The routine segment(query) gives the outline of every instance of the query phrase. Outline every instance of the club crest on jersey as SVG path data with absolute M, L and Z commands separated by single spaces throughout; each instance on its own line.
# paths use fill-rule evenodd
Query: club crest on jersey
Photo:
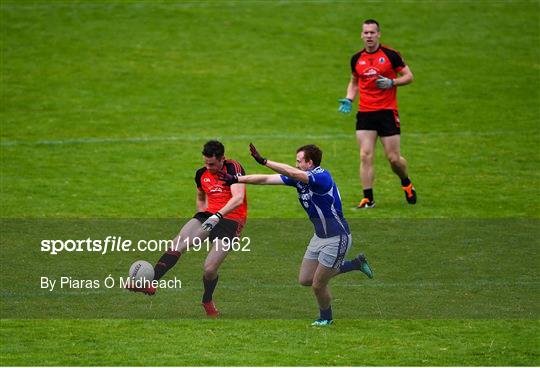
M 364 60 L 359 60 L 358 64 L 361 65 L 366 65 L 366 61 Z
M 209 183 L 212 181 L 208 178 L 203 178 L 203 180 L 205 183 Z
M 386 61 L 384 57 L 380 57 L 378 61 L 379 61 L 380 64 L 382 64 Z

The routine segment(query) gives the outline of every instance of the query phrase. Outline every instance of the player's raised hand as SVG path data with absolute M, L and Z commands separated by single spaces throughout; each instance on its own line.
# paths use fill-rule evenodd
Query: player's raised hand
M 381 75 L 378 75 L 378 79 L 376 80 L 376 84 L 378 88 L 383 89 L 387 89 L 392 88 L 394 84 L 393 80 L 385 77 Z
M 266 165 L 267 161 L 267 159 L 261 156 L 255 147 L 251 142 L 250 145 L 250 151 L 252 156 L 258 163 L 262 165 Z
M 202 230 L 210 232 L 216 226 L 223 217 L 220 212 L 216 212 L 216 213 L 208 218 L 202 225 Z
M 217 175 L 219 180 L 224 182 L 226 185 L 230 186 L 236 183 L 238 183 L 238 175 L 232 175 L 226 172 L 222 171 L 218 171 Z
M 352 104 L 352 100 L 347 98 L 341 98 L 343 99 L 339 99 L 338 101 L 340 104 L 338 111 L 342 113 L 349 113 L 351 112 Z

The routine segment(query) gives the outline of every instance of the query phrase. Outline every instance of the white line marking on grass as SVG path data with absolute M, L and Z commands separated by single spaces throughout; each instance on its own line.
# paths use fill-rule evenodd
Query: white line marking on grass
M 242 135 L 220 136 L 215 137 L 191 135 L 181 136 L 159 136 L 137 137 L 96 137 L 80 138 L 58 139 L 32 141 L 16 140 L 1 140 L 0 146 L 5 147 L 20 146 L 63 145 L 86 144 L 105 144 L 128 143 L 169 142 L 205 142 L 209 139 L 216 139 L 224 141 L 237 141 L 282 140 L 288 141 L 295 140 L 310 141 L 321 140 L 333 140 L 344 139 L 354 141 L 355 137 L 353 132 L 349 133 L 323 134 L 293 134 L 249 135 Z M 504 131 L 489 131 L 485 132 L 469 131 L 459 131 L 455 132 L 417 132 L 405 133 L 405 137 L 435 137 L 439 136 L 446 137 L 484 137 L 495 136 L 524 135 L 530 134 L 528 132 Z
M 55 140 L 25 141 L 1 141 L 0 146 L 34 145 L 60 145 L 83 144 L 99 144 L 122 143 L 137 143 L 178 141 L 191 142 L 205 142 L 210 139 L 216 139 L 226 141 L 241 141 L 264 140 L 285 140 L 306 139 L 310 140 L 319 139 L 324 140 L 348 138 L 355 140 L 354 135 L 350 134 L 317 135 L 289 134 L 283 135 L 276 134 L 272 135 L 244 135 L 211 137 L 207 136 L 170 136 L 166 137 L 162 136 L 138 137 L 112 137 L 90 138 L 61 139 Z
M 460 287 L 463 289 L 468 289 L 472 287 L 485 286 L 509 287 L 518 286 L 531 286 L 535 285 L 540 286 L 540 281 L 501 281 L 479 280 L 463 282 L 441 282 L 437 281 L 413 282 L 387 282 L 374 280 L 360 284 L 344 284 L 334 283 L 335 287 L 352 288 L 362 288 L 366 287 L 381 288 L 399 288 L 403 287 L 416 288 L 432 288 L 455 287 Z M 299 287 L 299 284 L 263 284 L 256 287 L 265 288 L 280 288 L 287 287 L 291 288 L 295 287 Z M 246 288 L 245 284 L 241 285 L 223 285 L 220 287 L 241 288 Z
M 461 289 L 468 289 L 482 286 L 505 287 L 528 286 L 526 287 L 536 286 L 540 286 L 540 281 L 501 281 L 479 280 L 463 282 L 442 282 L 437 281 L 415 282 L 388 282 L 374 280 L 367 282 L 362 282 L 362 284 L 346 284 L 334 283 L 334 287 L 339 288 L 400 288 L 411 288 L 415 289 L 432 288 L 441 289 L 445 287 L 458 287 Z M 282 284 L 284 283 L 274 284 L 263 283 L 239 284 L 229 284 L 220 285 L 220 288 L 229 289 L 239 289 L 254 288 L 271 289 L 294 288 L 301 288 L 299 284 L 294 283 Z M 182 290 L 198 290 L 199 286 L 186 286 L 182 285 Z

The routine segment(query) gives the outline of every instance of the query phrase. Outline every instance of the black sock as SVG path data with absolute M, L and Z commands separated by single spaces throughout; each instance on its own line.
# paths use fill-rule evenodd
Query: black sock
M 212 280 L 208 280 L 203 276 L 204 293 L 203 295 L 202 302 L 205 303 L 212 301 L 213 295 L 213 293 L 217 285 L 219 276 L 216 276 L 216 278 Z
M 154 267 L 154 280 L 160 280 L 165 274 L 169 270 L 176 264 L 181 254 L 180 252 L 174 251 L 166 251 L 158 261 Z
M 371 203 L 373 200 L 373 192 L 372 188 L 369 189 L 365 189 L 363 190 L 364 196 L 364 198 L 368 198 Z
M 406 179 L 401 179 L 401 182 L 402 186 L 406 187 L 407 186 L 411 184 L 411 181 L 409 177 L 404 178 Z
M 320 319 L 327 320 L 331 320 L 333 319 L 332 314 L 332 307 L 330 306 L 325 310 L 320 309 Z

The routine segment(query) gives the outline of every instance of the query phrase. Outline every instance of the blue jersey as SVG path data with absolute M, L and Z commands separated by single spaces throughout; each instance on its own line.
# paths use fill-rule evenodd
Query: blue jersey
M 350 234 L 349 226 L 343 215 L 341 199 L 338 189 L 329 172 L 319 167 L 317 167 L 307 172 L 309 182 L 307 184 L 297 180 L 281 175 L 281 179 L 285 185 L 296 187 L 300 202 L 314 226 L 316 235 L 321 238 L 327 238 L 339 235 Z

